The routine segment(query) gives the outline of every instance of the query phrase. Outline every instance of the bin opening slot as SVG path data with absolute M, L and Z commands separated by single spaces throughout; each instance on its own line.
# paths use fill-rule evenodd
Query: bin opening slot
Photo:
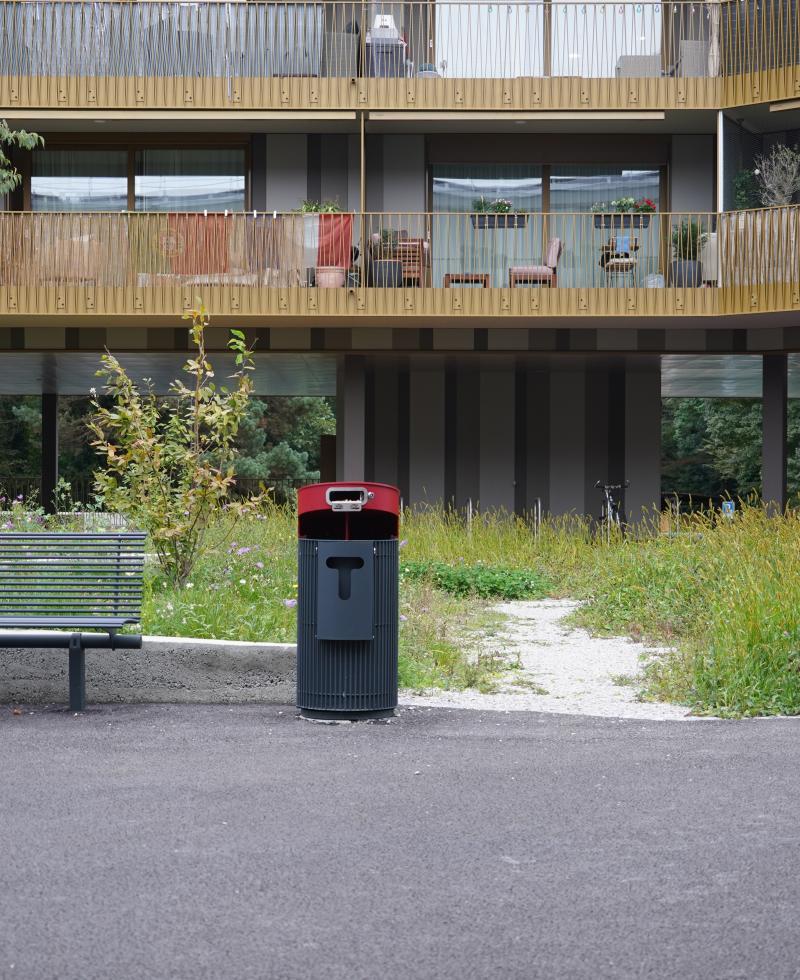
M 299 537 L 334 540 L 367 540 L 396 538 L 398 534 L 398 518 L 396 514 L 375 510 L 367 507 L 359 511 L 335 511 L 328 509 L 303 513 L 298 520 Z
M 351 595 L 351 574 L 353 570 L 364 568 L 364 562 L 362 558 L 346 556 L 339 557 L 333 556 L 326 559 L 326 566 L 331 569 L 336 569 L 338 572 L 338 593 L 339 599 L 345 601 L 349 599 Z
M 375 495 L 364 487 L 338 487 L 326 489 L 326 502 L 334 511 L 361 511 L 364 505 Z

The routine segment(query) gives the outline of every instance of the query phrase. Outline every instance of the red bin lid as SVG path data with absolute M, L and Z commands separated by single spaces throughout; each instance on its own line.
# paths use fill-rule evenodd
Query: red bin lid
M 316 511 L 356 511 L 360 510 L 385 512 L 398 516 L 400 507 L 400 492 L 398 488 L 387 484 L 353 481 L 349 482 L 319 483 L 303 487 L 298 490 L 298 515 Z

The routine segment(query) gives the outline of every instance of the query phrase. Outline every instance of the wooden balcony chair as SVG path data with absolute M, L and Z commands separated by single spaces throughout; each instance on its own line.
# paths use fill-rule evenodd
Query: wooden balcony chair
M 422 287 L 426 284 L 428 267 L 429 254 L 426 240 L 419 238 L 401 238 L 395 244 L 393 250 L 395 258 L 401 263 L 403 282 Z
M 613 279 L 621 277 L 624 286 L 628 277 L 630 277 L 630 285 L 635 286 L 638 261 L 636 254 L 639 249 L 639 243 L 637 238 L 630 239 L 625 251 L 618 251 L 619 244 L 617 238 L 611 238 L 608 244 L 602 247 L 600 264 L 604 271 L 607 285 L 611 285 Z
M 509 268 L 509 287 L 514 288 L 519 285 L 529 285 L 534 284 L 553 288 L 557 286 L 557 265 L 563 250 L 563 244 L 560 238 L 552 238 L 548 241 L 542 265 L 518 266 Z

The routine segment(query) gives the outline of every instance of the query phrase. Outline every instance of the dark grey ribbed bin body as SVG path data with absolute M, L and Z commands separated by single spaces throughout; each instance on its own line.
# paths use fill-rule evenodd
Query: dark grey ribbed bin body
M 297 705 L 303 711 L 358 716 L 391 712 L 397 706 L 398 684 L 398 544 L 397 539 L 342 541 L 304 538 L 299 540 L 297 683 Z M 337 561 L 353 569 L 340 579 Z

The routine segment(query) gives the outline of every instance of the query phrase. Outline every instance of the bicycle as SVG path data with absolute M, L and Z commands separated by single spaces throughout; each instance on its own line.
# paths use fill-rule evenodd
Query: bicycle
M 612 536 L 612 529 L 616 528 L 621 533 L 623 529 L 623 523 L 621 517 L 621 507 L 620 502 L 614 495 L 614 491 L 622 491 L 630 486 L 629 480 L 618 484 L 606 484 L 601 481 L 597 481 L 594 487 L 603 491 L 603 502 L 601 507 L 600 524 L 605 530 L 606 541 L 610 544 Z

